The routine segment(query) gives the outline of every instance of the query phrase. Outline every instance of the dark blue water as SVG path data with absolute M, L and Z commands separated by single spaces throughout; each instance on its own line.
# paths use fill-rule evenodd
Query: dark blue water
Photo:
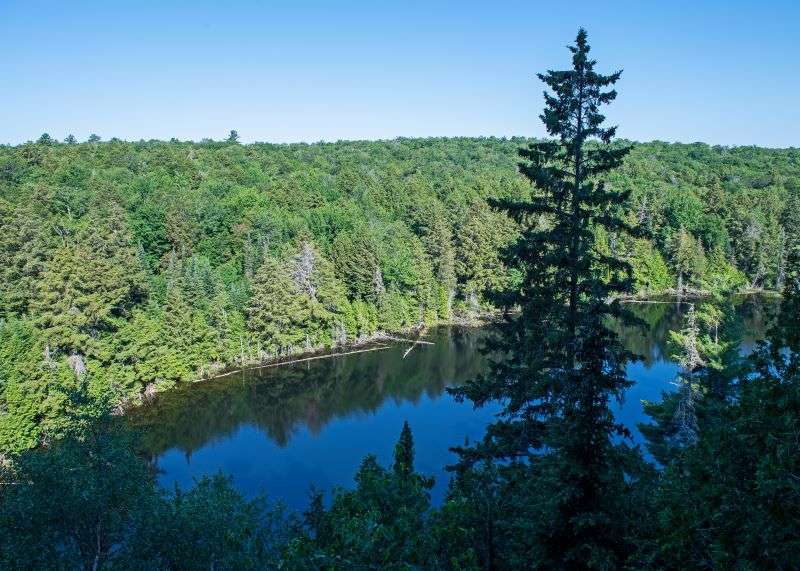
M 307 505 L 308 495 L 313 486 L 327 491 L 337 486 L 351 486 L 357 468 L 367 453 L 375 454 L 382 463 L 388 465 L 403 421 L 408 420 L 413 430 L 416 446 L 416 467 L 422 473 L 436 476 L 436 486 L 433 492 L 434 500 L 440 500 L 445 492 L 448 478 L 442 467 L 456 458 L 447 448 L 463 441 L 465 437 L 480 438 L 492 416 L 489 410 L 473 412 L 471 407 L 455 403 L 449 395 L 431 396 L 424 394 L 414 402 L 390 398 L 377 410 L 333 419 L 323 428 L 315 430 L 306 425 L 297 426 L 289 443 L 281 446 L 254 423 L 246 422 L 222 439 L 216 439 L 189 455 L 178 447 L 172 447 L 159 457 L 158 464 L 163 473 L 160 478 L 162 484 L 172 486 L 175 482 L 184 486 L 199 476 L 220 471 L 233 475 L 238 488 L 250 494 L 263 493 L 282 500 L 291 507 L 301 509 Z
M 166 486 L 186 486 L 199 476 L 221 472 L 232 476 L 237 487 L 248 495 L 265 494 L 298 510 L 306 507 L 311 487 L 328 491 L 336 486 L 352 487 L 354 474 L 365 455 L 374 454 L 387 465 L 404 420 L 408 420 L 414 433 L 417 470 L 437 479 L 432 494 L 435 503 L 443 498 L 449 477 L 444 467 L 456 460 L 449 447 L 481 438 L 497 407 L 474 410 L 470 403 L 458 403 L 444 391 L 485 371 L 487 362 L 478 349 L 487 329 L 437 328 L 426 338 L 436 344 L 416 347 L 404 360 L 407 345 L 398 345 L 387 349 L 241 373 L 167 393 L 132 416 L 133 422 L 144 428 L 144 446 L 160 472 L 159 481 Z M 632 430 L 634 441 L 644 444 L 636 425 L 650 421 L 643 411 L 642 400 L 659 401 L 663 392 L 670 392 L 678 367 L 667 357 L 667 331 L 681 327 L 681 309 L 672 303 L 636 308 L 648 324 L 648 330 L 621 331 L 624 344 L 644 358 L 628 366 L 629 377 L 636 382 L 621 405 L 614 405 L 617 416 Z M 750 345 L 763 334 L 762 309 L 746 304 L 740 308 L 744 345 Z

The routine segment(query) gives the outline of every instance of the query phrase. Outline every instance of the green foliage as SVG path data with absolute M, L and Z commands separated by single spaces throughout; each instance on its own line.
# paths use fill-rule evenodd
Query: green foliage
M 53 248 L 54 237 L 50 236 L 44 218 L 47 214 L 32 204 L 27 204 L 14 210 L 9 207 L 0 210 L 0 219 L 3 230 L 0 234 L 0 252 L 2 252 L 2 262 L 0 266 L 0 316 L 13 316 L 26 313 L 31 300 L 31 293 L 37 290 L 41 276 L 45 269 L 49 251 Z
M 583 30 L 571 49 L 573 68 L 539 76 L 549 86 L 543 118 L 551 139 L 439 139 L 240 146 L 236 130 L 223 142 L 102 141 L 94 134 L 82 145 L 70 135 L 62 145 L 45 133 L 35 143 L 0 147 L 0 564 L 4 568 L 100 569 L 487 569 L 554 568 L 795 569 L 800 545 L 800 453 L 800 150 L 660 143 L 612 144 L 615 128 L 604 128 L 600 108 L 614 99 L 618 74 L 597 75 Z M 431 480 L 415 473 L 413 436 L 405 423 L 389 470 L 368 455 L 358 471 L 355 490 L 336 490 L 329 508 L 316 494 L 303 527 L 260 499 L 246 500 L 224 476 L 202 479 L 190 489 L 164 493 L 111 408 L 231 366 L 343 343 L 355 337 L 427 323 L 491 305 L 521 311 L 488 348 L 499 356 L 492 374 L 455 391 L 477 405 L 500 400 L 503 412 L 478 446 L 464 447 L 443 507 L 430 507 Z M 612 297 L 633 293 L 633 284 L 640 293 L 694 289 L 716 294 L 748 289 L 784 289 L 782 318 L 748 362 L 718 334 L 730 326 L 719 298 L 689 310 L 685 327 L 672 337 L 682 369 L 676 391 L 645 407 L 656 423 L 641 427 L 658 470 L 619 440 L 627 436 L 608 407 L 629 383 L 623 372 L 628 358 L 608 324 L 625 316 Z M 513 158 L 521 144 L 523 165 Z
M 263 500 L 245 500 L 224 477 L 203 478 L 190 489 L 168 494 L 159 489 L 147 463 L 135 453 L 133 436 L 113 417 L 108 416 L 102 404 L 85 402 L 81 419 L 76 417 L 63 438 L 42 449 L 26 452 L 13 461 L 0 466 L 0 564 L 3 568 L 48 569 L 251 569 L 276 568 L 291 534 L 291 519 L 285 518 L 281 510 L 268 507 Z
M 800 468 L 796 437 L 800 432 L 800 379 L 798 331 L 800 314 L 791 288 L 787 288 L 785 306 L 768 342 L 762 344 L 744 365 L 736 348 L 718 365 L 708 368 L 696 368 L 692 376 L 699 392 L 696 398 L 697 432 L 692 442 L 676 439 L 675 413 L 682 399 L 681 395 L 666 396 L 662 403 L 647 406 L 657 423 L 647 433 L 656 456 L 665 466 L 663 473 L 651 489 L 653 525 L 643 531 L 639 544 L 640 558 L 651 568 L 677 569 L 696 568 L 792 568 L 795 564 L 800 526 L 797 514 L 800 507 L 800 485 L 794 476 Z M 709 323 L 717 322 L 713 312 Z
M 626 531 L 625 489 L 635 476 L 635 457 L 613 439 L 626 434 L 609 408 L 610 399 L 619 398 L 630 384 L 624 372 L 629 356 L 608 326 L 608 320 L 628 317 L 618 301 L 608 299 L 632 292 L 632 267 L 616 256 L 611 243 L 633 233 L 621 215 L 630 192 L 610 189 L 601 177 L 621 165 L 630 147 L 612 143 L 616 128 L 604 128 L 600 107 L 614 100 L 617 93 L 610 88 L 619 78 L 619 72 L 606 76 L 595 73 L 584 29 L 571 47 L 572 68 L 538 75 L 548 88 L 542 120 L 553 140 L 535 142 L 520 150 L 520 169 L 533 185 L 530 199 L 499 200 L 494 203 L 518 222 L 522 232 L 505 257 L 521 274 L 520 287 L 501 299 L 522 309 L 519 315 L 510 316 L 490 348 L 495 356 L 490 374 L 452 390 L 460 398 L 468 398 L 477 406 L 499 400 L 503 410 L 478 446 L 459 449 L 463 470 L 469 470 L 479 461 L 500 460 L 499 485 L 512 500 L 484 526 L 497 527 L 506 532 L 479 551 L 485 568 L 616 568 L 622 564 L 630 547 Z
M 331 248 L 332 252 L 331 259 L 337 275 L 343 284 L 345 284 L 352 299 L 360 299 L 375 303 L 379 297 L 376 288 L 376 274 L 381 271 L 378 264 L 377 251 L 373 238 L 364 230 L 354 230 L 339 233 L 334 240 Z
M 63 433 L 67 416 L 73 407 L 69 396 L 80 384 L 65 362 L 55 360 L 47 350 L 42 334 L 29 322 L 16 320 L 0 323 L 0 386 L 2 393 L 0 400 L 0 456 L 21 451 L 49 441 Z
M 525 200 L 532 194 L 526 179 L 517 173 L 516 148 L 541 142 L 520 138 L 442 138 L 285 145 L 237 144 L 235 136 L 220 142 L 103 141 L 93 134 L 85 144 L 42 137 L 40 142 L 0 147 L 0 320 L 27 322 L 57 368 L 85 371 L 92 391 L 111 391 L 119 401 L 139 401 L 144 391 L 158 390 L 280 353 L 331 346 L 382 330 L 395 330 L 511 304 L 522 283 L 520 270 L 500 255 L 521 233 L 520 223 L 489 204 L 489 199 Z M 624 220 L 638 230 L 638 237 L 594 230 L 597 252 L 630 262 L 637 288 L 647 295 L 675 287 L 680 276 L 688 287 L 714 292 L 783 287 L 787 279 L 787 259 L 800 242 L 798 150 L 717 147 L 655 143 L 634 144 L 623 165 L 607 175 L 608 188 L 630 193 L 630 205 L 617 205 Z M 304 299 L 302 290 L 271 288 L 255 277 L 265 260 L 272 259 L 291 277 L 303 244 L 310 246 L 321 295 Z M 51 391 L 24 391 L 6 381 L 16 400 Z M 28 377 L 38 379 L 37 361 L 28 359 Z M 39 408 L 32 402 L 6 415 Z M 601 271 L 603 280 L 613 279 L 613 272 Z M 544 216 L 530 224 L 550 224 Z
M 314 538 L 303 543 L 295 556 L 304 564 L 297 564 L 301 568 L 350 569 L 363 568 L 400 569 L 431 567 L 436 554 L 430 541 L 424 531 L 428 526 L 428 514 L 430 507 L 429 489 L 433 486 L 433 481 L 414 472 L 413 465 L 414 452 L 410 427 L 405 423 L 394 453 L 394 466 L 391 471 L 381 467 L 373 456 L 365 457 L 356 476 L 356 487 L 353 491 L 336 490 L 330 509 L 323 508 L 321 496 L 316 496 L 306 517 Z
M 502 284 L 504 272 L 500 257 L 500 249 L 507 244 L 512 233 L 503 229 L 510 226 L 506 220 L 481 203 L 476 203 L 467 210 L 465 219 L 457 231 L 457 252 L 455 264 L 455 271 L 462 284 L 462 289 L 466 295 L 482 294 L 485 292 L 499 289 Z
M 671 288 L 674 282 L 668 266 L 662 255 L 653 245 L 650 241 L 643 239 L 635 239 L 630 259 L 637 291 L 647 294 L 651 293 L 662 292 Z
M 309 319 L 311 311 L 311 299 L 297 291 L 287 264 L 268 258 L 259 269 L 253 281 L 251 302 L 248 311 L 248 325 L 257 340 L 261 342 L 265 352 L 279 354 L 303 343 L 305 336 L 301 327 L 302 321 Z
M 220 475 L 199 479 L 189 491 L 175 490 L 171 495 L 163 496 L 148 510 L 140 510 L 133 519 L 136 531 L 128 539 L 114 565 L 127 569 L 177 569 L 198 570 L 205 569 L 252 570 L 278 567 L 286 543 L 291 536 L 291 520 L 285 519 L 282 509 L 269 507 L 264 499 L 246 500 L 235 490 L 230 480 Z
M 706 272 L 706 263 L 705 254 L 702 247 L 694 237 L 681 226 L 678 231 L 669 238 L 669 252 L 673 267 L 677 275 L 677 285 L 676 289 L 680 295 L 688 285 L 695 285 L 699 283 L 699 279 Z
M 55 569 L 89 569 L 105 567 L 114 551 L 130 532 L 131 514 L 153 502 L 158 497 L 145 465 L 135 454 L 126 439 L 110 424 L 110 420 L 90 422 L 87 430 L 71 431 L 70 435 L 47 449 L 28 452 L 2 471 L 0 478 L 3 482 L 0 506 L 0 561 L 4 568 Z
M 84 226 L 78 229 L 76 238 L 58 247 L 38 283 L 38 293 L 32 309 L 38 316 L 38 322 L 51 348 L 69 353 L 91 352 L 93 342 L 102 332 L 115 331 L 118 318 L 124 318 L 128 309 L 141 299 L 146 288 L 144 271 L 120 209 L 112 205 L 87 218 Z

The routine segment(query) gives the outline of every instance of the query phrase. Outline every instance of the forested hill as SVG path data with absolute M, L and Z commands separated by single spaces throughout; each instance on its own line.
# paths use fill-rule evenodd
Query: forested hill
M 57 432 L 70 389 L 83 385 L 121 401 L 208 374 L 225 366 L 348 342 L 379 330 L 397 329 L 480 309 L 487 291 L 505 287 L 515 279 L 501 264 L 499 251 L 517 235 L 512 221 L 487 207 L 486 198 L 524 196 L 531 190 L 516 170 L 517 152 L 526 139 L 464 138 L 279 145 L 265 144 L 100 141 L 59 143 L 44 135 L 38 142 L 0 149 L 0 450 L 22 450 Z M 784 253 L 800 227 L 800 150 L 655 143 L 636 144 L 623 167 L 608 178 L 613 186 L 632 190 L 628 219 L 645 232 L 635 239 L 597 233 L 596 247 L 630 257 L 639 289 L 653 292 L 678 287 L 719 291 L 749 288 L 781 288 Z

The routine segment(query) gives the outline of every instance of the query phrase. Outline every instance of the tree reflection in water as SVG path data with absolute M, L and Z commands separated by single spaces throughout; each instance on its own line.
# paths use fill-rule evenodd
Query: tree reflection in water
M 405 417 L 414 414 L 418 425 L 423 414 L 427 430 L 413 428 L 420 461 L 427 458 L 437 480 L 434 499 L 445 491 L 447 475 L 443 467 L 455 459 L 446 448 L 480 436 L 495 410 L 473 411 L 468 404 L 458 405 L 443 390 L 485 372 L 486 361 L 479 349 L 487 330 L 444 326 L 430 332 L 428 339 L 436 344 L 417 347 L 403 360 L 407 346 L 400 344 L 389 349 L 242 372 L 211 381 L 184 386 L 158 396 L 153 403 L 129 413 L 130 423 L 141 429 L 143 452 L 163 471 L 162 482 L 188 483 L 203 470 L 229 472 L 248 494 L 266 488 L 274 496 L 303 498 L 311 483 L 348 485 L 360 458 L 375 451 L 375 430 L 396 434 Z M 667 332 L 681 328 L 686 305 L 656 303 L 635 305 L 635 312 L 646 324 L 646 328 L 620 330 L 623 343 L 644 360 L 629 367 L 629 376 L 639 383 L 631 388 L 617 412 L 638 437 L 637 423 L 649 421 L 642 411 L 640 399 L 653 399 L 675 389 L 671 382 L 677 369 L 668 358 Z M 725 334 L 741 343 L 743 351 L 763 337 L 777 310 L 776 300 L 752 297 L 735 299 L 737 319 Z M 337 459 L 342 464 L 354 458 L 353 465 L 330 467 L 334 437 L 336 446 L 347 447 L 348 454 Z M 192 456 L 201 452 L 215 457 L 203 466 L 192 466 Z M 179 471 L 177 461 L 162 462 L 168 454 L 185 456 Z M 277 465 L 283 473 L 281 482 L 269 481 Z M 305 474 L 295 474 L 301 460 Z M 264 435 L 272 445 L 262 449 Z M 260 453 L 259 464 L 251 457 Z M 324 432 L 337 430 L 337 437 Z M 263 435 L 258 441 L 252 433 Z M 242 482 L 248 477 L 251 485 Z

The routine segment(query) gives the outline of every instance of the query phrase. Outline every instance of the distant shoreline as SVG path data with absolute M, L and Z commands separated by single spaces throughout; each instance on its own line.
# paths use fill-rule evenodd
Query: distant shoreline
M 397 330 L 379 331 L 336 346 L 318 346 L 275 358 L 262 360 L 250 360 L 238 365 L 224 367 L 209 375 L 181 382 L 163 391 L 143 391 L 138 398 L 120 404 L 117 409 L 118 414 L 124 415 L 130 410 L 145 406 L 157 399 L 160 394 L 171 392 L 175 387 L 209 382 L 244 372 L 268 368 L 272 368 L 360 353 L 387 350 L 402 342 L 413 344 L 421 340 L 412 338 L 400 339 L 394 335 L 407 335 L 413 331 L 414 327 L 406 327 Z M 712 297 L 713 293 L 707 290 L 689 289 L 680 296 L 675 288 L 656 292 L 644 292 L 616 298 L 623 303 L 687 303 Z M 502 319 L 503 311 L 482 311 L 470 316 L 456 316 L 434 323 L 429 327 L 482 327 Z M 763 296 L 773 298 L 781 297 L 780 292 L 770 290 L 748 289 L 726 294 L 727 297 Z

